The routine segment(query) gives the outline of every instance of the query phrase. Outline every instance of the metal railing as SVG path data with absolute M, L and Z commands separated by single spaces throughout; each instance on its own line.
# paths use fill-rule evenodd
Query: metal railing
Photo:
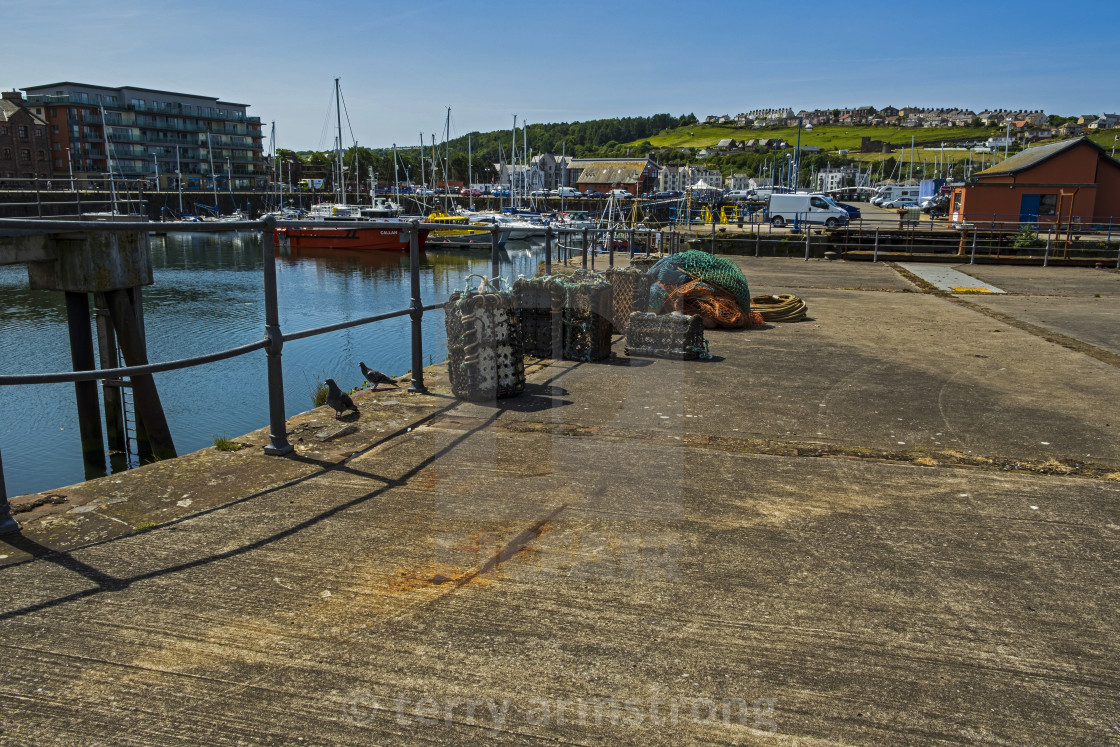
M 423 368 L 422 329 L 424 312 L 442 308 L 444 303 L 424 304 L 421 297 L 419 233 L 423 231 L 446 229 L 447 225 L 416 220 L 405 222 L 362 222 L 363 228 L 405 228 L 408 232 L 410 267 L 410 303 L 406 308 L 288 333 L 280 330 L 275 251 L 277 227 L 325 227 L 322 221 L 278 221 L 271 215 L 260 220 L 246 221 L 176 224 L 176 232 L 216 232 L 236 230 L 258 230 L 262 232 L 263 283 L 265 299 L 264 338 L 233 348 L 176 360 L 117 368 L 10 375 L 0 375 L 0 386 L 118 380 L 207 364 L 264 350 L 266 355 L 269 414 L 269 443 L 263 450 L 270 455 L 285 455 L 294 449 L 288 442 L 281 357 L 284 343 L 404 316 L 411 317 L 411 361 L 410 392 L 426 393 Z M 608 266 L 614 267 L 619 236 L 624 238 L 631 258 L 637 249 L 675 253 L 683 247 L 680 234 L 667 230 L 634 228 L 567 228 L 545 227 L 545 273 L 552 274 L 554 254 L 557 262 L 571 262 L 578 248 L 581 266 L 594 270 L 596 253 L 608 254 Z M 116 222 L 27 219 L 0 219 L 0 231 L 46 234 L 60 232 L 148 232 L 167 223 L 139 222 Z M 11 517 L 0 458 L 0 533 L 18 531 L 18 525 Z M 500 227 L 478 226 L 478 233 L 490 233 L 491 276 L 500 275 Z M 561 240 L 565 235 L 579 238 L 578 246 Z

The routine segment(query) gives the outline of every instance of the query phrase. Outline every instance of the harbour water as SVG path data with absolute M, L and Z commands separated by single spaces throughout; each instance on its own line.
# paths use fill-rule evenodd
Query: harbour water
M 264 335 L 264 315 L 260 234 L 231 232 L 219 234 L 174 233 L 151 238 L 155 283 L 142 289 L 149 359 L 156 362 L 199 355 L 256 341 Z M 281 329 L 286 333 L 404 308 L 409 304 L 409 259 L 406 253 L 322 251 L 278 253 L 277 274 Z M 52 489 L 84 480 L 73 384 L 0 387 L 0 448 L 9 496 Z M 186 453 L 211 445 L 216 436 L 235 437 L 268 424 L 265 353 L 261 351 L 225 361 L 156 375 L 156 381 L 178 453 Z M 310 409 L 315 385 L 329 376 L 346 389 L 362 383 L 358 362 L 394 376 L 411 368 L 410 319 L 403 317 L 291 342 L 283 350 L 286 413 L 292 414 Z M 29 291 L 24 266 L 0 266 L 0 375 L 72 370 L 63 293 Z M 490 274 L 489 251 L 425 252 L 421 257 L 421 291 L 424 304 L 441 302 L 463 288 L 470 273 Z M 500 255 L 503 277 L 532 276 L 543 257 L 543 242 L 509 242 Z M 447 359 L 443 311 L 424 313 L 424 364 Z

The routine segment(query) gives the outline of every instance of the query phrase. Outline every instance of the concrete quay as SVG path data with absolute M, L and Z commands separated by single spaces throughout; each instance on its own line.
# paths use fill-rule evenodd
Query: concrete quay
M 1120 438 L 1119 273 L 1082 268 L 959 267 L 1008 293 L 997 296 L 935 293 L 887 264 L 739 258 L 753 293 L 794 293 L 808 302 L 810 320 L 749 331 L 708 331 L 712 360 L 628 359 L 619 339 L 613 359 L 599 363 L 545 361 L 529 366 L 526 394 L 496 403 L 459 403 L 436 365 L 429 396 L 394 390 L 358 394 L 360 417 L 334 422 L 325 407 L 289 418 L 292 457 L 265 457 L 263 430 L 238 439 L 249 447 L 236 452 L 203 451 L 81 485 L 13 499 L 25 532 L 0 539 L 1 743 L 30 744 L 718 743 L 723 744 L 1115 744 L 1120 737 Z

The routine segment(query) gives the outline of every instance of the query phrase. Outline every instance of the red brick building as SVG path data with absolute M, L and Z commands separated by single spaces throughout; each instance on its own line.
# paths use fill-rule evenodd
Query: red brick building
M 578 188 L 581 192 L 594 191 L 605 193 L 613 189 L 623 189 L 634 195 L 640 195 L 657 189 L 659 167 L 651 158 L 641 159 L 621 158 L 623 159 L 573 159 L 570 164 L 571 170 L 582 169 L 577 181 Z
M 49 154 L 50 142 L 47 122 L 27 108 L 20 91 L 4 91 L 0 100 L 0 181 L 7 182 L 9 186 L 32 186 L 31 181 L 37 177 L 48 178 L 51 170 Z
M 1120 217 L 1120 164 L 1098 145 L 1084 137 L 1029 148 L 975 175 L 975 183 L 954 189 L 950 210 L 953 222 L 988 223 L 1034 223 L 1068 225 L 1072 223 L 1108 222 L 1110 218 Z

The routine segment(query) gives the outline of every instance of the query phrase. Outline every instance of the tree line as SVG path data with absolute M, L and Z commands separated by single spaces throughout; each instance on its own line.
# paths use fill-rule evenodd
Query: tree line
M 434 158 L 437 181 L 443 182 L 445 169 L 449 180 L 466 183 L 469 174 L 475 183 L 489 183 L 498 177 L 493 164 L 509 162 L 513 129 L 483 133 L 474 132 L 437 145 L 434 153 L 429 147 L 424 149 L 423 180 L 421 176 L 420 149 L 415 147 L 399 150 L 352 147 L 343 152 L 347 181 L 353 180 L 354 168 L 363 182 L 368 181 L 371 170 L 380 186 L 410 180 L 414 183 L 431 182 Z M 515 138 L 520 161 L 522 145 L 526 140 L 532 153 L 563 153 L 578 158 L 634 155 L 644 157 L 650 148 L 628 149 L 622 144 L 648 138 L 669 129 L 697 124 L 695 114 L 680 115 L 656 114 L 648 117 L 629 117 L 565 123 L 529 123 L 526 133 L 519 127 Z M 299 151 L 280 149 L 276 158 L 301 179 L 313 175 L 330 179 L 335 152 Z M 468 169 L 468 136 L 470 140 L 471 159 Z

